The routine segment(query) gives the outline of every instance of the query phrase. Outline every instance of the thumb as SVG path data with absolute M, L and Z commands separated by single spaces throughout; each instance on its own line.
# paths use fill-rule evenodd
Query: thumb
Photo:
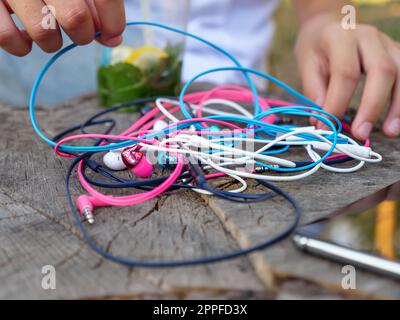
M 298 63 L 303 90 L 304 95 L 314 102 L 318 105 L 322 106 L 325 100 L 327 92 L 328 82 L 328 74 L 324 62 L 316 53 L 308 51 L 302 58 L 301 55 L 298 59 Z M 314 118 L 310 119 L 311 124 L 315 125 L 318 121 Z

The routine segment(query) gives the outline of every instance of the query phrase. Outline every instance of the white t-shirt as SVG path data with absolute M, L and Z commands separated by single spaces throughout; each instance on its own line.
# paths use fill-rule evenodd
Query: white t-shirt
M 274 33 L 274 24 L 271 18 L 277 4 L 278 0 L 191 0 L 190 3 L 188 24 L 187 28 L 189 32 L 205 38 L 220 46 L 235 56 L 243 66 L 263 71 L 267 71 L 267 57 Z M 186 81 L 203 71 L 213 68 L 232 66 L 232 62 L 216 51 L 193 39 L 186 39 L 186 49 L 184 55 L 183 80 Z M 202 78 L 201 81 L 210 81 L 220 84 L 245 84 L 244 76 L 238 72 L 224 72 L 210 75 Z M 135 19 L 134 13 L 130 6 L 134 0 L 127 0 L 127 20 Z M 257 85 L 261 87 L 266 85 L 262 78 L 254 78 Z

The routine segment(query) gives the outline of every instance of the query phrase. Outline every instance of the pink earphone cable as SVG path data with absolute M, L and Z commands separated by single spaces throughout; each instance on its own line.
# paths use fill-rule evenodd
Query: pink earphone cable
M 174 170 L 164 182 L 150 191 L 139 194 L 130 195 L 117 197 L 105 195 L 94 189 L 85 179 L 82 172 L 83 161 L 80 162 L 78 168 L 78 174 L 79 180 L 82 186 L 91 196 L 105 204 L 112 206 L 129 206 L 137 204 L 151 199 L 156 197 L 167 190 L 179 177 L 182 171 L 184 162 L 181 156 L 177 154 L 177 162 L 176 166 Z
M 198 104 L 197 117 L 192 119 L 184 119 L 174 124 L 170 124 L 164 129 L 167 130 L 181 124 L 194 123 L 211 123 L 232 129 L 223 131 L 224 134 L 244 132 L 251 134 L 251 130 L 242 128 L 234 124 L 225 121 L 214 119 L 202 118 L 202 107 L 205 102 L 211 98 L 228 100 L 243 103 L 249 103 L 254 102 L 253 93 L 247 89 L 236 86 L 221 86 L 210 90 L 197 93 L 189 94 L 185 97 L 185 101 L 192 104 Z M 83 161 L 79 161 L 78 172 L 79 180 L 83 188 L 93 197 L 92 201 L 93 205 L 104 206 L 128 206 L 149 200 L 159 195 L 171 187 L 171 185 L 177 181 L 183 169 L 184 161 L 181 155 L 177 154 L 177 162 L 175 168 L 165 181 L 150 191 L 138 194 L 129 195 L 116 197 L 103 194 L 92 187 L 86 180 L 82 172 L 83 166 Z M 72 158 L 74 156 L 60 152 L 59 146 L 67 142 L 79 139 L 109 139 L 118 141 L 133 141 L 148 144 L 157 144 L 159 140 L 153 139 L 144 139 L 138 137 L 154 132 L 153 127 L 157 121 L 166 119 L 165 115 L 160 115 L 160 110 L 155 108 L 140 118 L 131 126 L 119 135 L 93 134 L 81 134 L 67 137 L 58 142 L 54 149 L 57 155 Z M 270 105 L 281 106 L 291 106 L 294 104 L 283 101 L 258 98 L 263 111 L 270 109 Z M 174 134 L 184 133 L 197 135 L 201 134 L 214 135 L 221 135 L 221 131 L 216 132 L 203 130 L 174 130 Z M 226 176 L 226 173 L 218 172 L 206 175 L 206 179 L 213 179 Z M 165 107 L 170 109 L 171 114 L 178 112 L 181 108 L 165 102 Z M 343 154 L 339 154 L 328 157 L 327 160 L 341 159 L 348 156 Z M 268 123 L 274 123 L 276 116 L 274 115 L 262 120 Z M 351 133 L 351 128 L 345 123 L 342 124 L 344 130 Z M 364 146 L 369 146 L 371 141 L 367 140 Z M 105 145 L 109 143 L 105 142 L 100 145 Z

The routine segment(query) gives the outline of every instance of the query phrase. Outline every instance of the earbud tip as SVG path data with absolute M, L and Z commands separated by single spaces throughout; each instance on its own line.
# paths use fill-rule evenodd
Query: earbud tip
M 141 161 L 139 161 L 132 169 L 131 167 L 131 172 L 140 178 L 148 178 L 152 175 L 153 171 L 153 166 L 150 162 L 146 156 L 144 156 Z
M 168 123 L 165 121 L 161 120 L 157 120 L 154 124 L 153 126 L 153 130 L 158 131 L 160 131 L 166 128 L 167 126 L 168 128 Z
M 105 154 L 103 158 L 103 162 L 106 166 L 108 168 L 111 170 L 115 171 L 119 171 L 124 170 L 127 168 L 123 161 L 120 153 L 116 152 L 109 152 Z

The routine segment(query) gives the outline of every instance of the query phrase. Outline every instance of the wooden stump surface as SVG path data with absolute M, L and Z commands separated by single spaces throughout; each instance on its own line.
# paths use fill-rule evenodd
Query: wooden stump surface
M 357 290 L 345 290 L 341 288 L 341 264 L 315 257 L 298 251 L 289 238 L 265 251 L 243 258 L 222 263 L 195 267 L 159 270 L 127 267 L 108 262 L 90 250 L 83 240 L 72 219 L 65 195 L 64 177 L 70 160 L 60 160 L 45 143 L 38 138 L 31 127 L 27 108 L 0 107 L 0 299 L 25 298 L 29 299 L 134 298 L 270 298 L 274 299 L 297 298 L 400 298 L 400 283 L 393 279 L 357 269 Z M 132 257 L 173 259 L 198 257 L 226 252 L 257 243 L 284 228 L 291 218 L 290 208 L 279 199 L 257 204 L 236 204 L 186 191 L 177 191 L 142 204 L 127 208 L 97 209 L 96 224 L 89 229 L 94 238 L 105 248 L 113 253 Z M 321 171 L 305 180 L 278 184 L 299 201 L 303 210 L 302 223 L 310 222 L 394 182 L 400 179 L 400 157 L 399 140 L 390 140 L 374 133 L 374 149 L 384 155 L 384 161 L 377 165 L 368 165 L 356 174 L 337 174 Z M 38 118 L 47 135 L 51 136 L 98 111 L 96 98 L 88 97 L 74 100 L 63 106 L 51 110 L 42 108 L 37 111 Z M 56 290 L 42 290 L 42 268 L 45 264 L 56 267 Z M 133 114 L 119 113 L 115 116 L 124 127 L 136 119 Z M 73 192 L 75 196 L 82 192 L 74 175 Z

